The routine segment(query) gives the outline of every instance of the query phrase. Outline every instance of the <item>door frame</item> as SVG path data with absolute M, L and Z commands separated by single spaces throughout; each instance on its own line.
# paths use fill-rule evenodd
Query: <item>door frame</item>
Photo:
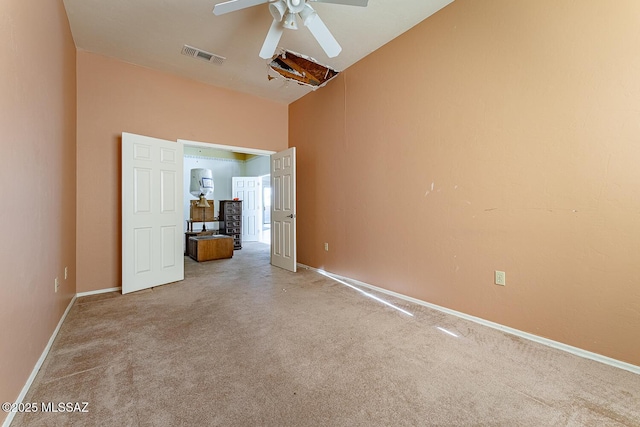
M 248 154 L 268 156 L 277 153 L 277 151 L 258 149 L 246 147 L 234 146 L 203 142 L 194 141 L 190 140 L 178 139 L 177 141 L 182 143 L 184 147 L 201 148 L 209 148 Z
M 264 156 L 270 156 L 278 152 L 278 151 L 267 150 L 236 146 L 219 144 L 196 141 L 180 139 L 176 140 L 184 145 L 182 147 L 201 148 L 208 148 L 240 153 Z M 271 253 L 272 247 L 273 241 L 271 240 L 269 245 Z

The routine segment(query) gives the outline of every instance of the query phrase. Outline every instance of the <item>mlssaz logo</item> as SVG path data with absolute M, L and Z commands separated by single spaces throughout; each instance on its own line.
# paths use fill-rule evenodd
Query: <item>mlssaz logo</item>
M 88 402 L 61 402 L 57 403 L 51 402 L 42 402 L 41 407 L 41 412 L 63 413 L 67 412 L 68 413 L 77 412 L 84 413 L 88 413 Z

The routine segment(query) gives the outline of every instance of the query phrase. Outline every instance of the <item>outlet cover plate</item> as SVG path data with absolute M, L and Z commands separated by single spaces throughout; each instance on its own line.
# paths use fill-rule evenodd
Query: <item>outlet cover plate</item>
M 504 271 L 495 271 L 495 281 L 494 281 L 496 285 L 505 286 L 506 284 L 506 275 Z

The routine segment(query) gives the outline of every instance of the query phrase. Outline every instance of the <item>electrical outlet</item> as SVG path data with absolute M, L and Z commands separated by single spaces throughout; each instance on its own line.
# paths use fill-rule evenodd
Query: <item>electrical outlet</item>
M 55 288 L 55 292 L 57 293 L 59 288 L 59 281 L 58 277 L 56 277 L 54 283 Z
M 329 250 L 329 245 L 326 241 L 324 244 L 324 250 L 327 251 Z
M 64 272 L 64 279 L 67 280 L 68 278 L 68 267 L 65 267 Z
M 501 271 L 495 271 L 495 283 L 496 285 L 505 286 L 506 284 L 506 276 L 505 272 Z

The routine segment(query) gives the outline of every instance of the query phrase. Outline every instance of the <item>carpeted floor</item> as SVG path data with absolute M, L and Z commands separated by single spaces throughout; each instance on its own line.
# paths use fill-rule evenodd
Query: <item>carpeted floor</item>
M 316 272 L 305 270 L 293 274 L 269 265 L 268 246 L 249 242 L 230 259 L 199 263 L 185 258 L 185 281 L 123 296 L 116 292 L 77 299 L 24 402 L 46 403 L 88 402 L 87 412 L 17 414 L 11 426 L 485 426 L 640 426 L 640 375 L 574 356 L 436 311 L 385 296 L 379 296 L 414 314 L 410 317 Z

